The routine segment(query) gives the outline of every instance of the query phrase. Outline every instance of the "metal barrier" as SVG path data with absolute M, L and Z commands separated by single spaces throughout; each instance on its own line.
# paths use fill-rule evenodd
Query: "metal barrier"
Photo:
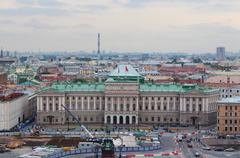
M 86 149 L 78 149 L 70 151 L 65 152 L 63 151 L 62 151 L 58 153 L 53 153 L 46 156 L 43 158 L 58 158 L 72 155 L 85 154 L 95 153 L 95 149 L 93 148 L 90 148 Z M 161 147 L 159 144 L 158 146 L 144 147 L 122 147 L 122 149 L 118 148 L 120 147 L 115 148 L 116 153 L 117 152 L 120 152 L 120 150 L 123 152 L 135 152 L 152 151 L 161 149 Z

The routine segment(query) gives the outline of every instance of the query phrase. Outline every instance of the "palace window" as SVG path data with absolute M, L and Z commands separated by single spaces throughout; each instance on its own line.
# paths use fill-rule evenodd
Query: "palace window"
M 154 121 L 154 117 L 152 117 L 152 121 Z
M 43 104 L 43 110 L 46 111 L 46 104 Z
M 186 104 L 186 110 L 188 113 L 189 109 L 189 104 Z
M 127 111 L 131 110 L 130 109 L 129 104 L 127 104 L 126 107 L 127 107 Z
M 60 110 L 59 109 L 58 103 L 56 103 L 55 106 L 56 111 Z
M 121 104 L 120 107 L 120 111 L 123 111 L 123 104 Z
M 167 106 L 165 104 L 164 106 L 164 111 L 168 110 L 167 109 Z
M 135 104 L 131 105 L 133 106 L 133 111 L 137 110 L 136 109 L 136 105 Z
M 202 106 L 203 105 L 199 104 L 199 109 L 200 113 L 202 110 Z
M 151 106 L 151 110 L 154 110 L 154 106 Z

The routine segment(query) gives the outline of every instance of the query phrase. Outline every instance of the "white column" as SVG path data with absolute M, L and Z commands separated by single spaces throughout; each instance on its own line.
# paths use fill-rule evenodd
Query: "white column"
M 69 106 L 69 110 L 72 110 L 72 96 L 69 96 L 69 101 L 70 99 L 69 103 L 70 105 Z
M 110 124 L 113 124 L 113 116 L 111 114 L 110 119 Z
M 43 100 L 42 95 L 40 98 L 40 111 L 43 111 L 43 102 L 42 104 Z
M 161 111 L 163 111 L 164 107 L 163 108 L 163 103 L 164 97 L 162 97 L 160 98 L 161 102 Z
M 62 106 L 61 107 L 62 103 L 62 97 L 60 97 L 62 96 L 58 97 L 58 104 L 59 108 L 58 106 L 59 111 L 63 111 L 61 110 Z
M 94 99 L 94 103 L 93 110 L 96 110 L 96 97 L 92 98 Z
M 138 113 L 139 105 L 139 97 L 137 97 L 136 100 L 136 107 L 135 108 Z
M 206 98 L 206 112 L 210 111 L 209 110 L 209 98 Z
M 131 98 L 130 101 L 130 108 L 129 106 L 131 112 L 132 110 L 133 112 L 133 98 Z
M 117 109 L 117 111 L 120 111 L 120 98 L 118 98 Z
M 192 102 L 192 98 L 190 98 L 189 111 L 192 112 L 193 110 Z
M 138 124 L 138 116 L 136 116 L 136 124 Z
M 114 111 L 114 99 L 115 98 L 111 97 L 111 111 Z
M 202 111 L 205 112 L 206 107 L 204 106 L 206 106 L 205 102 L 205 98 L 202 98 Z
M 120 122 L 118 114 L 117 117 L 117 124 L 121 123 Z
M 101 96 L 99 97 L 100 101 L 100 107 L 99 108 L 101 112 L 102 110 L 102 97 Z
M 151 110 L 151 105 L 152 107 L 151 103 L 152 101 L 152 97 L 148 97 L 148 110 Z
M 145 111 L 145 97 L 142 97 L 143 104 L 142 105 L 142 111 Z
M 132 116 L 129 116 L 129 124 L 132 124 Z
M 199 106 L 198 99 L 200 98 L 196 98 L 195 104 L 196 108 L 195 107 L 197 113 L 198 111 L 199 113 Z
M 154 102 L 154 110 L 157 111 L 158 110 L 157 107 L 157 97 L 155 97 L 154 100 L 155 104 Z
M 65 97 L 63 95 L 62 99 L 62 103 L 65 107 L 66 106 L 65 101 Z M 62 107 L 61 105 L 61 109 L 64 110 L 66 110 Z
M 81 110 L 87 110 L 85 109 L 84 108 L 84 97 L 81 97 Z
M 53 95 L 52 99 L 53 103 L 52 102 L 52 107 L 53 109 L 51 110 L 55 111 L 56 110 L 55 105 L 56 107 L 55 102 L 55 97 Z
M 179 97 L 180 101 L 180 105 L 179 109 L 181 113 L 183 110 L 183 98 L 181 97 Z
M 46 105 L 46 111 L 49 111 L 49 97 L 46 97 L 47 100 Z
M 124 102 L 123 107 L 124 107 L 123 111 L 126 111 L 126 98 L 124 98 Z
M 183 98 L 183 111 L 186 112 L 186 98 Z
M 170 110 L 170 106 L 169 101 L 170 103 L 170 99 L 171 98 L 167 97 L 167 109 L 168 113 Z
M 126 117 L 127 116 L 123 115 L 123 124 L 126 124 Z
M 104 123 L 107 124 L 107 115 L 105 115 L 104 118 Z
M 38 95 L 37 100 L 37 111 L 40 111 L 40 97 Z
M 108 104 L 108 98 L 110 97 L 105 97 L 105 111 L 108 111 L 108 106 L 107 108 Z
M 78 107 L 78 96 L 75 96 L 75 110 L 79 110 Z
M 87 97 L 87 110 L 90 110 L 90 97 Z
M 176 97 L 173 97 L 173 111 L 176 112 L 177 112 L 176 101 Z

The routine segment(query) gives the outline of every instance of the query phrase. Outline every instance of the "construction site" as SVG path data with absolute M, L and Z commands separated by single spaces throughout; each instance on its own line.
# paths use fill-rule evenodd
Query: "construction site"
M 79 126 L 76 128 L 65 130 L 58 131 L 60 130 L 46 128 L 35 126 L 30 130 L 25 131 L 13 132 L 0 132 L 0 156 L 7 157 L 36 158 L 64 157 L 65 156 L 77 155 L 79 154 L 83 157 L 98 157 L 107 158 L 122 157 L 122 153 L 127 152 L 132 152 L 157 150 L 160 149 L 160 139 L 161 133 L 157 132 L 151 132 L 148 130 L 131 130 L 127 129 L 115 130 L 113 129 L 115 128 L 107 127 L 103 130 L 102 128 L 89 131 L 76 117 Z M 75 117 L 68 109 L 64 107 L 67 112 L 74 117 Z

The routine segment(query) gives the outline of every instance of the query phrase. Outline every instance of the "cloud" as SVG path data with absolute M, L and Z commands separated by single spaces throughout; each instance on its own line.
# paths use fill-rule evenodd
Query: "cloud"
M 15 0 L 17 4 L 18 2 L 18 4 L 33 5 L 44 6 L 51 7 L 55 7 L 63 5 L 64 4 L 57 0 Z
M 36 7 L 21 7 L 19 8 L 5 8 L 0 9 L 0 15 L 18 15 L 16 16 L 22 15 L 26 15 L 30 16 L 37 15 L 43 15 L 54 16 L 58 16 L 66 14 L 67 12 L 66 10 L 58 8 L 50 8 L 46 7 L 42 8 Z

